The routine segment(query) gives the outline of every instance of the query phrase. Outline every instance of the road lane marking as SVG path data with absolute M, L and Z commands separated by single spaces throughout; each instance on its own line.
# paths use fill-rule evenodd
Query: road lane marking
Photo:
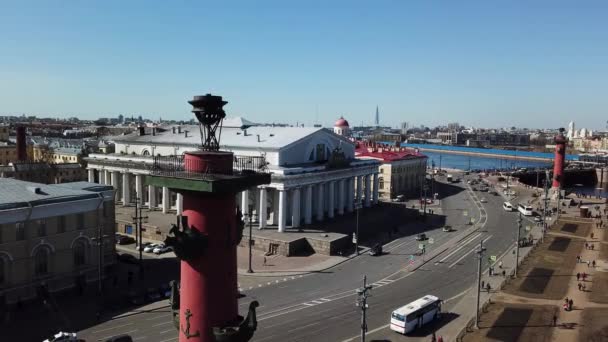
M 133 338 L 133 341 L 141 340 L 149 338 L 146 336 L 139 336 L 141 337 Z
M 161 323 L 153 325 L 152 326 L 152 327 L 156 327 L 172 323 L 172 321 L 169 321 Z
M 160 341 L 161 342 L 166 342 L 173 341 L 178 339 L 178 337 L 175 337 L 173 338 Z
M 174 331 L 172 332 L 175 332 L 176 329 L 174 327 L 173 329 L 165 330 L 160 332 L 160 334 L 164 334 L 170 332 Z
M 160 315 L 152 318 L 148 318 L 145 320 L 149 321 L 154 320 L 161 318 L 165 318 L 167 316 L 165 315 Z
M 94 334 L 98 334 L 97 333 L 110 330 L 127 326 L 134 324 L 132 323 L 125 323 L 127 324 L 119 325 L 102 329 L 94 331 L 93 332 Z
M 478 234 L 474 236 L 471 238 L 467 239 L 467 241 L 461 244 L 461 246 L 456 249 L 446 256 L 437 262 L 437 264 L 444 262 L 446 260 L 461 249 L 465 247 L 466 245 L 480 236 L 481 236 L 481 233 L 478 233 Z
M 474 248 L 466 253 L 453 263 L 448 267 L 451 268 L 457 264 L 467 256 L 471 253 L 476 251 L 477 249 L 477 247 Z M 483 240 L 482 239 L 482 243 L 484 243 L 489 240 L 492 236 L 491 234 L 490 236 L 489 236 Z

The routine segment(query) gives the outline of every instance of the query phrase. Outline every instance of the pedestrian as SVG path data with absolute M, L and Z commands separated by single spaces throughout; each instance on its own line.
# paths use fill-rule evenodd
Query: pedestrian
M 592 240 L 594 237 L 594 233 L 592 232 L 590 236 Z
M 557 315 L 558 314 L 554 313 L 553 318 L 553 326 L 556 326 L 557 319 Z
M 578 286 L 578 290 L 581 291 L 582 287 L 582 285 L 579 281 Z
M 594 259 L 592 262 L 592 267 L 595 268 L 596 266 L 596 262 Z
M 436 342 L 436 336 L 435 332 L 433 332 L 431 337 L 431 341 L 434 342 Z
M 577 263 L 580 263 L 580 255 L 577 255 L 576 260 Z
M 585 292 L 586 292 L 586 284 L 582 284 L 582 291 Z
M 590 266 L 590 262 L 588 259 L 587 263 L 588 269 Z
M 263 266 L 266 266 L 267 264 L 267 260 L 265 256 L 263 258 Z
M 486 285 L 487 292 L 490 293 L 491 287 L 489 281 Z
M 579 281 L 580 277 L 580 272 L 576 274 L 577 281 Z
M 503 268 L 503 264 L 502 260 L 500 261 L 499 262 L 499 268 L 502 269 Z
M 591 250 L 594 250 L 594 244 L 591 244 Z
M 565 299 L 565 304 L 567 305 L 569 303 L 569 299 L 567 296 Z
M 482 280 L 481 283 L 481 288 L 483 289 L 485 286 L 485 281 Z
M 585 248 L 588 249 L 589 249 L 589 246 L 587 242 L 585 244 Z
M 573 300 L 571 299 L 569 299 L 568 308 L 569 306 L 569 311 L 571 311 L 573 307 Z
M 503 270 L 502 272 L 502 276 L 505 277 L 506 277 L 506 270 Z
M 586 281 L 587 274 L 584 272 L 582 274 L 582 278 L 583 282 Z

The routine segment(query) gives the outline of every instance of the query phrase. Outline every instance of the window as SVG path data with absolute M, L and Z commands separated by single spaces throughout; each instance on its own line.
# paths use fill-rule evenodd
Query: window
M 317 144 L 316 149 L 316 160 L 317 162 L 326 160 L 325 153 L 325 144 Z
M 146 156 L 150 155 L 150 152 L 148 150 L 144 150 L 142 154 L 142 155 Z
M 22 222 L 18 222 L 20 223 L 16 223 L 16 240 L 18 241 L 25 240 L 25 224 Z
M 86 261 L 86 247 L 84 242 L 81 238 L 80 240 L 76 242 L 73 248 L 73 254 L 74 266 L 81 266 L 85 265 Z
M 382 167 L 380 170 L 381 175 L 382 174 L 383 174 L 384 169 Z
M 66 216 L 59 216 L 57 222 L 57 233 L 64 233 L 66 230 Z
M 43 237 L 47 235 L 46 232 L 46 221 L 43 219 L 39 219 L 41 220 L 37 220 L 37 229 L 38 235 L 39 237 Z
M 84 213 L 80 213 L 76 215 L 77 221 L 77 229 L 80 230 L 84 229 L 85 222 L 84 217 Z
M 309 157 L 309 161 L 314 161 L 314 148 L 310 153 Z
M 44 246 L 40 247 L 39 247 L 34 256 L 35 268 L 35 275 L 38 276 L 44 275 L 48 273 L 49 251 L 48 247 Z
M 384 189 L 384 181 L 382 177 L 380 177 L 378 181 L 379 183 L 379 189 Z

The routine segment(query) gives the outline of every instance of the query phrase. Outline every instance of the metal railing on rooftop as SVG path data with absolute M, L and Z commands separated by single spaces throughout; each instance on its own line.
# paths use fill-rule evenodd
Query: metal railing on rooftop
M 170 156 L 154 156 L 151 172 L 152 175 L 197 179 L 211 179 L 223 174 L 226 174 L 226 170 L 220 169 L 215 169 L 207 167 L 204 172 L 194 172 L 186 170 L 185 159 L 183 155 L 172 155 Z M 234 156 L 233 163 L 233 174 L 237 175 L 257 173 L 269 173 L 268 164 L 263 156 Z M 192 169 L 201 169 L 195 165 Z

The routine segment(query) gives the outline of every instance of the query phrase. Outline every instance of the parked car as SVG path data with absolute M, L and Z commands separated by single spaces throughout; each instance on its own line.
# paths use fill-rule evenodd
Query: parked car
M 171 288 L 169 284 L 161 284 L 159 287 L 158 291 L 162 298 L 170 298 L 171 296 Z
M 44 340 L 43 342 L 58 342 L 77 341 L 82 341 L 77 338 L 77 334 L 75 333 L 63 332 L 59 332 L 52 337 Z
M 373 256 L 377 256 L 382 255 L 383 251 L 382 245 L 381 243 L 377 243 L 370 249 L 369 254 L 369 255 Z
M 481 203 L 487 203 L 488 202 L 486 198 L 484 197 L 483 196 L 480 200 Z
M 157 288 L 148 288 L 145 297 L 146 297 L 146 301 L 150 302 L 154 302 L 159 300 L 162 298 Z
M 132 291 L 129 291 L 127 297 L 128 297 L 128 301 L 130 304 L 137 305 L 141 305 L 145 303 L 145 297 L 140 293 L 134 290 L 130 290 Z
M 120 334 L 122 335 L 117 335 L 109 338 L 104 342 L 133 342 L 133 340 L 130 335 L 124 334 Z
M 154 253 L 159 255 L 162 254 L 169 252 L 173 250 L 172 247 L 162 244 L 158 246 L 153 250 Z
M 152 244 L 153 243 L 147 242 L 144 243 L 140 245 L 138 245 L 134 248 L 138 251 L 140 251 L 143 247 L 144 249 L 148 246 Z
M 159 246 L 161 244 L 151 243 L 146 246 L 145 246 L 143 251 L 147 253 L 149 253 L 153 252 L 155 248 Z
M 135 243 L 135 239 L 133 237 L 121 235 L 117 240 L 116 243 L 120 245 L 125 245 Z
M 125 235 L 123 235 L 119 233 L 115 233 L 115 243 L 119 243 L 120 238 L 121 238 Z
M 445 225 L 442 229 L 443 232 L 452 232 L 453 230 L 452 226 L 448 225 Z
M 427 240 L 427 237 L 425 233 L 421 233 L 423 234 L 419 234 L 416 236 L 416 240 L 418 241 L 422 241 Z
M 128 253 L 118 254 L 118 260 L 121 262 L 132 264 L 138 264 L 139 262 L 137 258 L 133 255 Z
M 542 221 L 542 217 L 540 216 L 535 216 L 534 219 L 535 222 L 540 222 Z

